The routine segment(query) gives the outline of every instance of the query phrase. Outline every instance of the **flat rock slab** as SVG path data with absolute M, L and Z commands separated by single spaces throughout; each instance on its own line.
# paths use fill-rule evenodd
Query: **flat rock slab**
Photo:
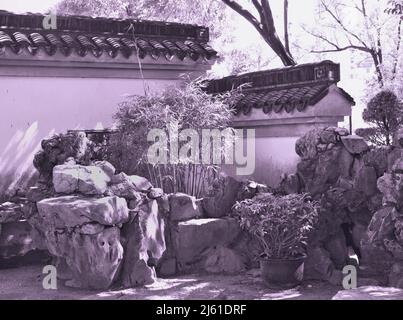
M 403 300 L 403 290 L 391 287 L 369 286 L 363 286 L 356 289 L 346 290 L 342 290 L 338 292 L 331 300 Z
M 128 219 L 128 207 L 125 199 L 114 196 L 99 198 L 95 198 L 79 196 L 63 196 L 41 200 L 37 204 L 38 210 L 43 219 L 52 225 L 55 229 L 59 228 L 72 227 L 85 224 L 92 222 L 96 222 L 100 224 L 109 226 L 126 222 Z
M 53 185 L 57 193 L 70 194 L 78 191 L 81 193 L 91 195 L 101 195 L 106 191 L 108 182 L 110 182 L 110 177 L 104 172 L 102 168 L 95 166 L 86 166 L 66 164 L 67 165 L 58 165 L 53 168 Z
M 352 154 L 361 154 L 364 152 L 369 150 L 369 146 L 368 145 L 362 137 L 355 135 L 351 135 L 347 136 L 341 137 L 341 140 L 345 148 Z
M 193 219 L 178 223 L 176 245 L 177 243 L 177 257 L 181 264 L 188 264 L 194 262 L 200 258 L 200 255 L 205 249 L 219 245 L 224 246 L 228 245 L 235 240 L 241 231 L 238 223 L 235 219 L 229 218 L 224 219 L 218 218 L 211 218 L 207 219 Z

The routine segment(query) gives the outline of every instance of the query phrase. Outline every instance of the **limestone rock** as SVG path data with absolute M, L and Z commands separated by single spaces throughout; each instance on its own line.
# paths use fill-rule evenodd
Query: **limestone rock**
M 394 224 L 392 216 L 393 207 L 384 207 L 375 213 L 368 227 L 368 232 L 369 243 L 374 243 L 374 244 L 382 242 L 384 238 L 389 238 L 390 235 L 393 235 L 394 228 Z
M 123 248 L 120 242 L 120 230 L 116 227 L 111 227 L 103 229 L 103 231 L 94 235 L 83 234 L 76 232 L 69 234 L 60 234 L 54 238 L 58 240 L 55 244 L 57 256 L 65 258 L 67 264 L 72 272 L 74 285 L 82 288 L 97 289 L 107 289 L 114 281 L 118 273 L 119 268 L 123 258 Z
M 237 199 L 239 190 L 243 184 L 232 177 L 220 177 L 213 182 L 213 186 L 211 191 L 209 192 L 209 196 L 205 197 L 202 201 L 202 205 L 205 213 L 207 217 L 216 218 L 222 217 L 228 215 L 230 212 L 232 207 L 235 203 Z
M 387 170 L 388 172 L 392 172 L 392 169 L 397 160 L 403 158 L 403 148 L 394 148 L 388 153 L 387 160 Z
M 325 129 L 319 135 L 321 143 L 326 145 L 332 143 L 334 143 L 333 144 L 337 142 L 337 134 L 335 134 L 335 129 L 337 128 L 330 127 Z
M 213 218 L 209 219 L 194 219 L 178 223 L 177 232 L 174 239 L 178 266 L 180 271 L 186 271 L 193 265 L 200 260 L 201 254 L 208 248 L 221 245 L 226 246 L 233 242 L 239 235 L 241 231 L 238 223 L 234 218 L 216 219 Z
M 340 136 L 345 136 L 349 135 L 349 130 L 345 128 L 340 128 L 338 127 L 334 129 L 334 132 L 338 134 Z
M 351 154 L 358 155 L 363 153 L 369 150 L 369 146 L 368 145 L 363 138 L 355 135 L 351 135 L 347 136 L 341 137 L 341 140 L 344 146 Z
M 358 173 L 359 174 L 355 177 L 354 184 L 354 188 L 355 190 L 363 192 L 365 195 L 369 197 L 373 195 L 377 192 L 377 176 L 376 172 L 374 168 L 369 166 L 365 166 L 364 165 Z
M 10 202 L 7 202 L 0 204 L 0 225 L 1 223 L 14 222 L 23 219 L 23 205 Z
M 383 204 L 393 204 L 395 205 L 403 202 L 403 174 L 391 174 L 387 173 L 378 179 L 377 184 L 378 189 L 382 192 L 383 196 Z
M 403 260 L 403 246 L 397 241 L 393 239 L 390 239 L 387 238 L 383 239 L 384 246 L 393 256 L 395 260 Z
M 390 271 L 390 269 L 393 263 L 393 257 L 390 252 L 388 252 L 380 241 L 376 242 L 370 242 L 368 234 L 364 234 L 361 240 L 361 254 L 360 265 L 364 265 L 373 271 L 374 274 L 381 275 L 387 275 Z
M 140 176 L 134 175 L 130 175 L 132 176 L 128 176 L 130 181 L 131 181 L 138 191 L 146 192 L 150 190 L 153 186 L 151 184 L 146 178 Z
M 37 203 L 38 212 L 49 225 L 55 229 L 60 228 L 73 227 L 92 222 L 96 222 L 100 224 L 110 226 L 126 222 L 128 219 L 128 209 L 125 199 L 116 197 L 91 198 L 80 196 L 64 196 L 60 197 L 52 198 L 42 200 Z
M 340 270 L 336 269 L 332 261 L 328 252 L 321 246 L 308 248 L 308 254 L 307 258 L 304 263 L 304 279 L 324 280 L 329 282 L 335 285 L 339 285 L 342 283 L 343 275 Z
M 89 164 L 93 156 L 93 145 L 84 132 L 69 132 L 66 134 L 53 135 L 51 138 L 42 140 L 41 145 L 43 149 L 35 155 L 33 163 L 36 169 L 40 172 L 40 179 L 48 183 L 52 180 L 52 171 L 54 166 L 62 164 L 66 162 L 66 160 L 70 158 L 81 164 Z
M 181 221 L 191 219 L 202 216 L 202 211 L 201 206 L 199 201 L 196 201 L 195 197 L 182 193 L 176 193 L 169 196 L 170 210 L 170 219 L 173 221 Z
M 112 195 L 124 198 L 128 200 L 134 200 L 138 201 L 142 198 L 139 192 L 131 182 L 127 181 L 124 181 L 119 183 L 109 186 L 107 190 L 107 193 Z
M 320 135 L 322 131 L 322 129 L 313 129 L 300 138 L 296 141 L 295 150 L 298 155 L 303 159 L 310 159 L 316 157 L 317 153 L 317 151 L 316 147 L 320 142 Z
M 243 258 L 238 253 L 233 250 L 226 247 L 220 246 L 216 246 L 208 249 L 203 255 L 203 264 L 202 269 L 210 273 L 219 274 L 236 274 L 246 270 L 246 264 Z
M 353 155 L 344 148 L 340 149 L 340 154 L 338 159 L 338 163 L 340 174 L 340 176 L 346 178 L 351 177 L 351 173 L 353 164 L 354 163 L 354 159 Z
M 379 147 L 371 150 L 363 155 L 363 160 L 365 165 L 368 166 L 373 167 L 375 168 L 377 177 L 381 176 L 387 171 L 388 167 L 387 162 L 388 156 L 390 152 L 390 149 L 386 147 Z
M 82 234 L 93 235 L 97 234 L 101 232 L 105 229 L 105 226 L 98 223 L 92 222 L 93 223 L 89 223 L 79 226 L 76 231 Z
M 124 287 L 129 287 L 145 285 L 153 282 L 156 276 L 154 267 L 150 265 L 150 258 L 154 262 L 159 260 L 162 256 L 166 248 L 164 235 L 165 231 L 165 223 L 158 209 L 158 205 L 156 200 L 152 200 L 141 206 L 137 213 L 131 213 L 132 216 L 129 222 L 124 225 L 122 229 L 122 234 L 124 239 L 123 244 L 125 249 L 125 253 L 120 280 Z
M 160 188 L 151 188 L 148 193 L 149 194 L 147 194 L 150 199 L 156 199 L 160 198 L 164 195 L 164 191 Z
M 53 168 L 53 185 L 57 193 L 70 194 L 78 191 L 84 194 L 91 195 L 101 195 L 106 191 L 107 185 L 110 179 L 100 167 L 92 166 L 70 165 L 58 165 Z
M 107 161 L 96 161 L 94 164 L 94 166 L 99 167 L 109 178 L 110 179 L 112 178 L 115 173 L 115 168 L 112 164 Z
M 50 190 L 50 189 L 43 185 L 38 185 L 36 186 L 30 187 L 27 192 L 27 198 L 29 202 L 35 203 L 41 200 L 51 197 L 55 196 L 54 191 Z

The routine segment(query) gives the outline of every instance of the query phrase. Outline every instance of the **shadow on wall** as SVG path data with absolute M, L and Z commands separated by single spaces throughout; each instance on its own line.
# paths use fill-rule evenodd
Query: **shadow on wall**
M 28 186 L 33 184 L 37 177 L 35 168 L 33 166 L 33 159 L 35 154 L 40 148 L 43 137 L 39 135 L 38 122 L 34 122 L 24 131 L 20 129 L 16 131 L 9 141 L 4 150 L 0 154 L 0 200 L 4 201 L 9 195 L 14 195 L 17 190 L 26 188 Z M 54 134 L 55 130 L 53 128 L 48 134 L 49 137 Z

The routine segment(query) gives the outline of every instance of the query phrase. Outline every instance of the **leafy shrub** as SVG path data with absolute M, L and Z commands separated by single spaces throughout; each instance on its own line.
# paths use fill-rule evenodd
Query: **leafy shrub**
M 244 200 L 235 204 L 233 210 L 233 214 L 239 219 L 241 227 L 258 239 L 261 246 L 262 252 L 261 257 L 279 259 L 300 257 L 305 255 L 308 237 L 317 221 L 318 213 L 318 203 L 311 200 L 309 196 L 305 194 L 292 194 L 284 196 L 276 196 L 270 193 L 258 194 L 255 198 Z
M 154 186 L 162 187 L 167 192 L 183 192 L 199 197 L 203 195 L 209 181 L 215 178 L 218 167 L 213 165 L 206 165 L 184 161 L 174 164 L 164 164 L 150 165 L 146 155 L 151 143 L 147 141 L 147 134 L 152 129 L 162 129 L 169 136 L 170 129 L 174 128 L 179 131 L 186 129 L 194 129 L 200 133 L 202 129 L 217 129 L 222 130 L 228 127 L 232 116 L 232 105 L 238 94 L 232 92 L 220 95 L 211 95 L 202 90 L 202 81 L 187 82 L 182 88 L 170 87 L 158 93 L 148 93 L 144 96 L 137 95 L 131 96 L 120 105 L 115 117 L 118 124 L 118 133 L 111 139 L 109 151 L 111 161 L 119 171 L 123 171 L 129 174 L 136 173 L 148 177 Z M 170 159 L 170 143 L 168 138 L 167 151 L 168 159 Z M 179 142 L 179 148 L 186 142 Z

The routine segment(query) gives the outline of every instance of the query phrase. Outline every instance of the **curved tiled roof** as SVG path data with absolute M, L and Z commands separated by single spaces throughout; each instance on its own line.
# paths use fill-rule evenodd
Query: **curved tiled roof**
M 206 91 L 213 94 L 225 92 L 237 88 L 241 87 L 242 94 L 235 103 L 235 114 L 249 114 L 253 108 L 260 108 L 265 114 L 297 111 L 302 112 L 310 105 L 314 105 L 327 95 L 330 86 L 337 83 L 340 78 L 340 72 L 339 65 L 330 61 L 325 61 L 318 63 L 313 63 L 249 73 L 235 76 L 231 76 L 220 79 L 208 81 Z M 337 88 L 339 92 L 349 101 L 354 104 L 353 98 L 341 88 Z
M 195 61 L 202 59 L 210 60 L 216 57 L 217 52 L 208 45 L 208 28 L 191 25 L 173 23 L 117 19 L 68 16 L 57 16 L 57 30 L 45 30 L 42 26 L 44 15 L 34 14 L 19 15 L 0 10 L 0 53 L 9 47 L 16 55 L 26 50 L 33 56 L 40 50 L 51 56 L 60 51 L 65 56 L 75 53 L 82 57 L 89 55 L 99 57 L 106 54 L 114 58 L 120 53 L 127 58 L 138 54 L 140 58 L 151 57 L 156 60 L 160 57 L 170 60 L 175 56 L 182 60 L 187 57 Z

